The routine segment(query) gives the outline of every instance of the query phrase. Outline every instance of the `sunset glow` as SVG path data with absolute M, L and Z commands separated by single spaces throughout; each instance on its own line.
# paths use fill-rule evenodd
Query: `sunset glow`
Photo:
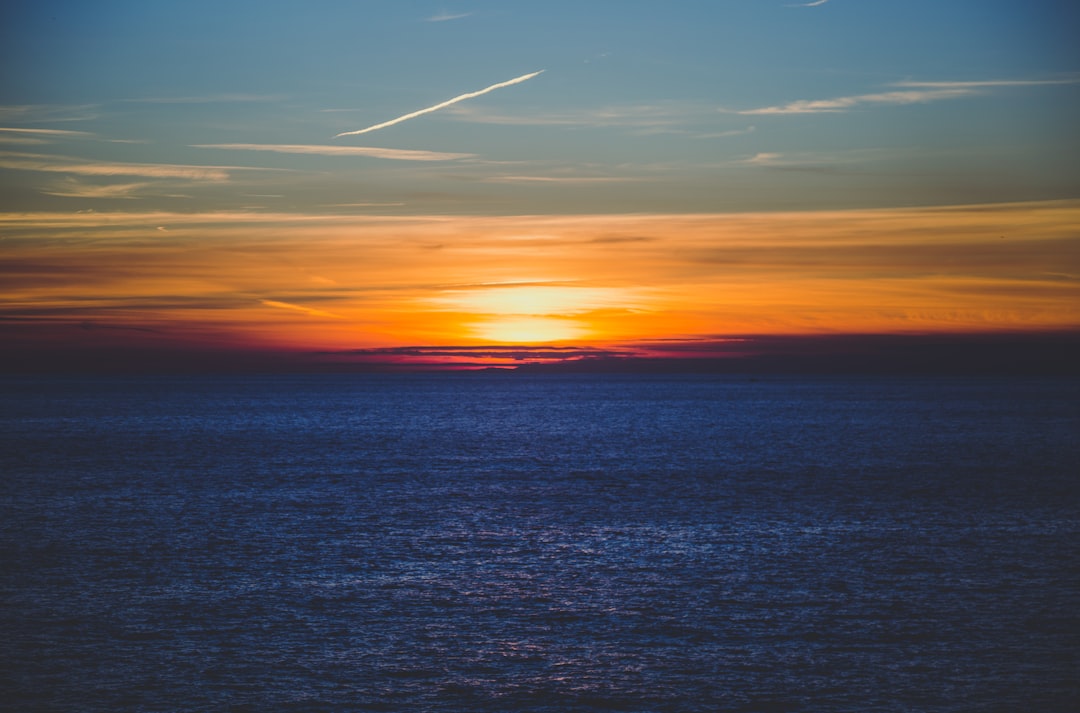
M 548 317 L 514 316 L 490 319 L 473 325 L 473 335 L 481 340 L 500 343 L 564 342 L 587 336 L 587 332 L 573 320 Z
M 5 217 L 9 329 L 18 329 L 26 340 L 84 339 L 89 329 L 104 341 L 220 343 L 316 351 L 411 344 L 586 343 L 598 345 L 672 337 L 686 339 L 745 334 L 964 332 L 1073 329 L 1080 321 L 1080 245 L 1074 227 L 1080 223 L 1080 202 L 1046 202 L 985 206 L 766 214 L 396 218 L 236 214 L 24 214 Z M 522 278 L 524 265 L 536 279 Z
M 1080 65 L 1052 39 L 1061 23 L 1032 9 L 985 9 L 982 24 L 954 34 L 918 19 L 920 3 L 865 9 L 834 3 L 765 6 L 692 2 L 675 14 L 640 3 L 596 26 L 597 9 L 562 3 L 542 10 L 482 4 L 469 12 L 430 11 L 433 23 L 396 4 L 345 5 L 367 38 L 322 37 L 314 16 L 298 5 L 260 23 L 293 28 L 313 56 L 287 68 L 265 36 L 251 34 L 238 2 L 208 32 L 221 44 L 239 41 L 266 64 L 249 73 L 224 55 L 189 53 L 187 74 L 169 72 L 177 56 L 167 43 L 152 46 L 112 27 L 147 23 L 131 3 L 119 2 L 95 12 L 77 5 L 54 24 L 46 10 L 7 9 L 8 55 L 28 72 L 5 83 L 0 108 L 0 315 L 5 365 L 28 369 L 43 357 L 77 368 L 84 355 L 240 352 L 318 361 L 350 354 L 397 356 L 401 348 L 522 344 L 585 347 L 623 356 L 723 355 L 722 340 L 766 336 L 1075 333 L 1080 327 L 1080 180 L 1075 161 L 1080 117 Z M 862 57 L 841 40 L 887 27 L 898 38 L 905 27 L 937 48 L 942 60 L 920 65 L 909 41 Z M 608 27 L 591 34 L 573 30 L 558 50 L 541 41 L 498 42 L 486 23 L 508 27 Z M 1000 37 L 1021 25 L 1041 39 L 985 66 L 955 62 L 955 56 L 1000 53 Z M 63 62 L 68 42 L 85 35 L 111 49 Z M 153 10 L 153 27 L 183 26 L 179 4 Z M 648 26 L 657 42 L 626 44 L 619 32 Z M 690 41 L 708 28 L 740 28 L 726 40 Z M 134 72 L 132 56 L 168 75 L 150 80 Z M 376 65 L 387 72 L 379 80 L 341 68 Z M 960 2 L 947 17 L 968 18 Z M 482 365 L 506 359 L 460 357 Z

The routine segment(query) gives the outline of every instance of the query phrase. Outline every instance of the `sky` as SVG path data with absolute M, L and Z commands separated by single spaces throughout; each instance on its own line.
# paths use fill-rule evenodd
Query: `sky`
M 0 369 L 77 369 L 83 366 L 237 365 L 516 364 L 635 358 L 723 358 L 781 347 L 789 357 L 863 336 L 977 340 L 976 354 L 1010 334 L 1045 350 L 1047 334 L 1075 341 L 1080 319 L 1080 52 L 1074 41 L 1080 6 L 1060 0 L 915 0 L 499 1 L 41 1 L 0 7 Z

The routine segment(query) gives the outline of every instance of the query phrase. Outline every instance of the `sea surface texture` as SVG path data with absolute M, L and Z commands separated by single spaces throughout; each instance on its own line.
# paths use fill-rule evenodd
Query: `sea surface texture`
M 219 378 L 6 379 L 0 382 L 0 707 L 4 711 L 625 711 L 689 713 L 700 711 L 1077 711 L 1080 702 L 1080 384 L 1065 379 L 613 377 L 475 373 L 434 375 Z

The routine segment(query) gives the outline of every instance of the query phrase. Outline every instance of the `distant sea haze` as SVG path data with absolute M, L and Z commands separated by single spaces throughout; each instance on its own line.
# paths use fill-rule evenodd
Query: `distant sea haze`
M 183 376 L 25 376 L 0 378 L 0 620 L 0 709 L 15 711 L 329 711 L 540 712 L 891 711 L 1074 711 L 1080 709 L 1077 667 L 1080 577 L 1080 380 L 1070 376 L 824 376 L 455 372 L 351 375 Z

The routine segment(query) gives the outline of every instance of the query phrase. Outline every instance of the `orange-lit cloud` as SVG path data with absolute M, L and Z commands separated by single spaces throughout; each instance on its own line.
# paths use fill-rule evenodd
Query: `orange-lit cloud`
M 248 170 L 235 167 L 113 162 L 93 162 L 58 156 L 9 152 L 0 152 L 0 168 L 30 171 L 50 172 L 94 176 L 139 176 L 153 178 L 177 178 L 206 181 L 226 181 L 229 177 L 229 170 Z
M 265 300 L 259 300 L 263 305 L 279 309 L 293 310 L 304 314 L 319 317 L 341 318 L 341 316 L 327 311 L 274 300 Z

